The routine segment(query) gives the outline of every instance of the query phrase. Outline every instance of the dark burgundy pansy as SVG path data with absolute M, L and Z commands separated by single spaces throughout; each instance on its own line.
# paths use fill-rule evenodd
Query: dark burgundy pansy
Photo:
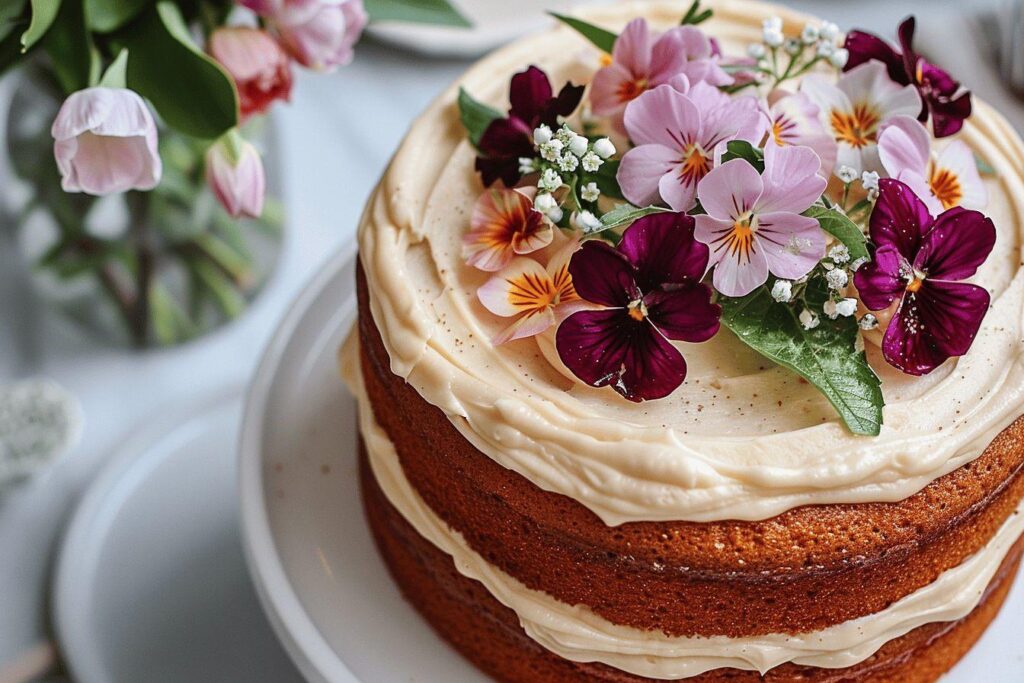
M 879 183 L 879 196 L 870 220 L 870 235 L 875 247 L 874 259 L 857 270 L 854 282 L 863 303 L 870 310 L 885 310 L 898 300 L 898 307 L 884 335 L 882 349 L 886 362 L 913 376 L 927 374 L 951 357 L 961 356 L 969 350 L 989 305 L 990 295 L 984 288 L 959 281 L 972 277 L 994 247 L 996 235 L 992 221 L 979 212 L 955 207 L 933 218 L 925 205 L 906 184 L 893 179 L 881 179 Z
M 510 84 L 510 106 L 508 117 L 492 121 L 481 137 L 478 147 L 481 154 L 476 161 L 476 170 L 481 173 L 484 184 L 489 187 L 500 178 L 508 187 L 514 186 L 521 178 L 519 159 L 523 157 L 531 157 L 535 155 L 532 139 L 533 130 L 542 124 L 557 128 L 559 116 L 568 116 L 577 108 L 585 87 L 566 83 L 556 97 L 546 73 L 535 66 L 530 66 L 527 70 L 514 75 Z
M 922 109 L 919 118 L 922 122 L 926 121 L 930 112 L 936 137 L 946 137 L 960 131 L 964 120 L 970 116 L 972 108 L 970 94 L 944 70 L 920 57 L 913 49 L 912 43 L 916 20 L 911 16 L 899 25 L 898 36 L 902 52 L 896 50 L 879 37 L 869 33 L 855 30 L 846 36 L 845 47 L 849 53 L 849 58 L 844 68 L 844 72 L 873 59 L 884 63 L 887 67 L 890 78 L 903 85 L 913 84 L 921 95 Z
M 641 218 L 625 231 L 617 249 L 599 240 L 586 241 L 568 265 L 577 293 L 582 299 L 605 308 L 579 311 L 568 317 L 556 331 L 556 346 L 562 362 L 582 381 L 594 387 L 610 386 L 627 399 L 635 402 L 666 397 L 684 381 L 687 368 L 684 358 L 668 339 L 702 343 L 718 332 L 721 307 L 711 302 L 711 288 L 700 282 L 708 266 L 708 247 L 694 239 L 694 218 L 681 213 L 659 213 Z

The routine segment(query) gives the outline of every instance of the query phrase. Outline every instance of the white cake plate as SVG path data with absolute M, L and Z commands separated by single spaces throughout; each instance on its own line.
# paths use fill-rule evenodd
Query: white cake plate
M 241 440 L 240 465 L 243 534 L 248 558 L 261 600 L 280 638 L 307 679 L 319 683 L 398 683 L 480 683 L 487 680 L 435 635 L 429 627 L 401 597 L 378 556 L 365 522 L 358 491 L 355 404 L 337 374 L 337 350 L 355 318 L 354 257 L 344 252 L 331 260 L 297 299 L 266 350 L 248 395 Z M 1017 585 L 996 622 L 969 655 L 946 679 L 947 683 L 975 683 L 981 670 L 989 681 L 1024 683 L 1024 656 L 1015 635 L 1024 632 L 1024 585 Z

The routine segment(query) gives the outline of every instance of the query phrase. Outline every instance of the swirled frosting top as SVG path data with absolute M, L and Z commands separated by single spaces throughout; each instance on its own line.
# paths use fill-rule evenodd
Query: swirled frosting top
M 635 404 L 606 389 L 594 389 L 568 380 L 544 358 L 544 339 L 518 341 L 495 348 L 489 341 L 504 323 L 481 307 L 475 293 L 488 275 L 463 264 L 460 247 L 473 203 L 483 189 L 473 169 L 474 152 L 460 124 L 456 103 L 458 84 L 496 106 L 502 104 L 510 75 L 534 63 L 549 73 L 554 83 L 588 81 L 593 71 L 580 56 L 587 44 L 568 29 L 562 28 L 512 44 L 478 63 L 415 122 L 367 207 L 359 232 L 360 255 L 370 289 L 371 310 L 395 372 L 446 414 L 463 436 L 485 454 L 544 489 L 568 495 L 593 511 L 609 525 L 645 520 L 764 519 L 804 504 L 901 500 L 982 453 L 995 434 L 1020 414 L 1024 395 L 1022 352 L 1022 306 L 1024 299 L 1021 248 L 1024 146 L 1005 120 L 980 101 L 960 136 L 997 171 L 985 179 L 990 198 L 987 210 L 999 232 L 994 252 L 973 280 L 991 291 L 992 307 L 970 353 L 919 379 L 889 369 L 869 344 L 869 357 L 882 378 L 886 404 L 881 435 L 873 437 L 851 435 L 822 394 L 792 373 L 770 363 L 725 331 L 704 344 L 683 344 L 689 370 L 685 383 L 665 400 Z M 764 4 L 733 0 L 717 3 L 708 31 L 733 53 L 759 38 L 761 19 L 772 13 L 799 27 L 807 17 Z M 587 20 L 617 29 L 638 15 L 663 28 L 677 23 L 686 2 L 619 3 L 587 12 Z

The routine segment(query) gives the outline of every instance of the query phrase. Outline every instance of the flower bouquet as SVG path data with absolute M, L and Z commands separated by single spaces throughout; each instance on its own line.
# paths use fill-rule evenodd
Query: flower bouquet
M 34 234 L 37 270 L 49 277 L 52 290 L 78 292 L 82 284 L 104 296 L 69 297 L 77 315 L 96 303 L 115 335 L 139 346 L 175 343 L 195 336 L 240 313 L 270 271 L 282 211 L 267 195 L 267 179 L 260 150 L 268 141 L 260 119 L 275 102 L 289 100 L 295 66 L 327 72 L 352 60 L 354 47 L 368 21 L 375 19 L 466 25 L 445 0 L 268 0 L 176 2 L 161 0 L 0 0 L 0 71 L 24 63 L 27 76 L 15 93 L 7 129 L 13 169 L 30 186 L 17 225 Z
M 511 78 L 509 111 L 497 111 L 462 91 L 459 104 L 483 186 L 463 242 L 466 263 L 492 275 L 476 292 L 485 310 L 510 322 L 493 341 L 494 345 L 551 334 L 557 357 L 548 360 L 581 383 L 613 390 L 629 401 L 659 400 L 673 392 L 687 377 L 682 342 L 703 343 L 727 329 L 742 342 L 820 389 L 855 434 L 879 434 L 884 398 L 873 364 L 884 362 L 909 375 L 927 375 L 951 357 L 967 354 L 989 306 L 989 292 L 967 281 L 992 252 L 996 234 L 992 221 L 981 213 L 987 201 L 981 172 L 989 172 L 962 140 L 938 141 L 956 134 L 972 111 L 970 95 L 957 80 L 913 51 L 914 18 L 899 25 L 899 49 L 868 33 L 854 30 L 844 37 L 831 22 L 788 28 L 776 17 L 764 22 L 762 38 L 741 55 L 728 55 L 699 26 L 713 14 L 695 1 L 678 26 L 659 34 L 638 18 L 618 34 L 571 17 L 555 16 L 587 38 L 596 50 L 592 80 L 555 89 L 543 71 L 532 66 Z M 868 336 L 881 349 L 869 359 L 863 342 Z

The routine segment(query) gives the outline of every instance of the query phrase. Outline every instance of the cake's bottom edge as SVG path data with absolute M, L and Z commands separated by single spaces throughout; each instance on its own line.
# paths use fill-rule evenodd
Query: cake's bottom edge
M 571 683 L 575 681 L 603 683 L 635 683 L 653 680 L 626 673 L 599 663 L 581 663 L 569 661 L 549 652 L 525 634 L 514 612 L 497 601 L 482 584 L 460 574 L 451 558 L 420 535 L 389 502 L 374 477 L 364 449 L 360 443 L 360 474 L 362 495 L 368 522 L 379 550 L 392 575 L 405 596 L 439 634 L 471 662 L 496 680 L 512 683 Z M 685 680 L 691 683 L 704 683 L 760 681 L 919 683 L 936 680 L 968 651 L 999 611 L 1014 580 L 1024 546 L 1024 538 L 1009 552 L 978 606 L 964 618 L 954 622 L 926 624 L 884 645 L 878 652 L 858 664 L 844 669 L 826 669 L 786 663 L 764 674 L 739 669 L 716 669 Z

